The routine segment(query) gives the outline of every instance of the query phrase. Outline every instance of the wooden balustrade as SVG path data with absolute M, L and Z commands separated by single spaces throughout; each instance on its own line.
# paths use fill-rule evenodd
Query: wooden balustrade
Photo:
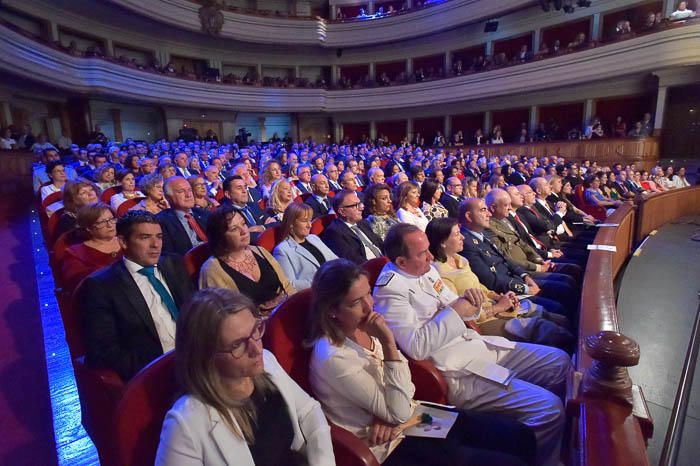
M 587 140 L 535 142 L 522 144 L 506 144 L 473 146 L 469 145 L 447 148 L 451 150 L 461 149 L 466 150 L 473 149 L 477 151 L 483 149 L 487 156 L 496 155 L 502 156 L 507 154 L 533 156 L 538 157 L 556 155 L 563 157 L 568 161 L 576 161 L 589 160 L 593 162 L 597 162 L 599 166 L 606 165 L 611 166 L 616 163 L 635 165 L 640 169 L 650 169 L 659 161 L 659 138 L 654 137 L 639 139 L 616 139 L 610 138 Z
M 659 193 L 648 195 L 640 205 L 640 219 L 635 238 L 637 242 L 641 241 L 652 231 L 664 224 L 684 216 L 700 212 L 700 187 L 690 187 Z
M 577 364 L 567 408 L 572 418 L 570 464 L 597 466 L 602 464 L 611 465 L 649 465 L 645 444 L 653 431 L 653 422 L 648 413 L 641 388 L 637 397 L 633 397 L 633 386 L 626 368 L 638 364 L 640 349 L 636 342 L 620 333 L 616 304 L 614 282 L 636 244 L 652 230 L 685 215 L 700 213 L 700 187 L 690 187 L 640 198 L 637 206 L 623 205 L 607 218 L 606 223 L 618 223 L 619 227 L 604 227 L 599 230 L 593 244 L 616 247 L 615 252 L 595 250 L 590 252 L 583 283 L 580 312 Z

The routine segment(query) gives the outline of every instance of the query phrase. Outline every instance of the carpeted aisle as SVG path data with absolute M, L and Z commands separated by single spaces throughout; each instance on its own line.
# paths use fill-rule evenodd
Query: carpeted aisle
M 36 282 L 30 227 L 31 193 L 4 194 L 0 195 L 0 464 L 7 466 L 51 466 L 57 464 L 44 346 L 44 342 Z

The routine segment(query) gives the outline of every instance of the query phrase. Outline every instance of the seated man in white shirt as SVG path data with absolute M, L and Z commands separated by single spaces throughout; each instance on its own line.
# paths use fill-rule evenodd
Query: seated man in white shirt
M 695 12 L 687 8 L 687 1 L 681 1 L 678 6 L 678 9 L 671 14 L 671 19 L 676 20 L 684 19 L 696 16 L 695 15 Z
M 86 278 L 78 293 L 79 312 L 84 334 L 87 364 L 93 367 L 113 369 L 126 381 L 151 361 L 174 348 L 175 340 L 175 324 L 179 309 L 192 293 L 192 283 L 187 275 L 181 256 L 161 254 L 163 240 L 161 227 L 155 215 L 145 211 L 131 211 L 117 221 L 117 235 L 125 257 L 112 265 Z
M 385 242 L 387 255 L 391 261 L 382 270 L 374 288 L 375 310 L 383 315 L 403 353 L 416 360 L 430 359 L 448 380 L 448 401 L 460 408 L 509 415 L 532 428 L 537 438 L 537 465 L 558 465 L 560 446 L 565 418 L 562 402 L 554 392 L 562 396 L 571 366 L 570 358 L 560 349 L 524 343 L 514 343 L 502 337 L 483 336 L 468 328 L 463 321 L 476 320 L 482 311 L 483 295 L 479 290 L 468 290 L 463 297 L 458 296 L 447 287 L 431 264 L 433 259 L 426 234 L 413 225 L 397 224 L 389 232 Z

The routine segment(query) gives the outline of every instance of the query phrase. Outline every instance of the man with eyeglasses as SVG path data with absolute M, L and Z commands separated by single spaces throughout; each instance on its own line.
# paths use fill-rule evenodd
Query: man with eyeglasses
M 188 181 L 184 177 L 174 176 L 165 181 L 164 188 L 165 195 L 171 207 L 161 212 L 157 216 L 163 231 L 163 251 L 183 255 L 193 247 L 207 241 L 206 233 L 206 226 L 209 214 L 207 210 L 195 206 L 193 191 Z
M 459 207 L 463 194 L 463 186 L 458 177 L 449 177 L 445 184 L 445 191 L 441 196 L 440 202 L 448 211 L 448 216 L 454 218 L 458 218 L 459 212 Z
M 328 179 L 330 191 L 337 192 L 341 191 L 343 189 L 338 181 L 339 177 L 339 170 L 334 163 L 327 163 L 325 167 L 325 174 Z
M 78 291 L 79 314 L 84 332 L 87 364 L 91 367 L 113 369 L 126 381 L 151 361 L 164 353 L 173 349 L 175 344 L 175 324 L 180 307 L 189 297 L 193 288 L 192 283 L 187 274 L 181 256 L 162 254 L 163 238 L 162 230 L 157 217 L 147 211 L 131 211 L 117 221 L 117 234 L 124 258 L 86 278 Z
M 339 257 L 345 258 L 359 264 L 382 255 L 383 243 L 380 237 L 373 232 L 368 222 L 362 218 L 363 205 L 355 191 L 342 190 L 333 199 L 333 208 L 338 217 L 321 233 L 321 240 Z

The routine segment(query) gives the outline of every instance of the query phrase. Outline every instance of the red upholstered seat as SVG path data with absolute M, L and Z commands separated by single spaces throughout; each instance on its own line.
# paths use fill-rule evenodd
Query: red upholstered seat
M 45 244 L 48 250 L 52 250 L 56 237 L 56 232 L 58 225 L 59 221 L 65 210 L 65 208 L 61 208 L 56 211 L 49 217 L 47 216 L 45 212 L 40 212 L 40 219 L 44 218 L 45 227 L 44 232 L 44 238 Z
M 145 197 L 136 197 L 138 198 L 128 199 L 124 201 L 124 202 L 120 204 L 117 210 L 117 217 L 121 217 L 125 215 L 131 208 L 135 206 L 142 201 Z
M 123 380 L 114 371 L 107 369 L 95 369 L 87 366 L 84 360 L 85 348 L 79 314 L 79 305 L 82 286 L 82 282 L 76 287 L 71 304 L 60 310 L 65 330 L 66 338 L 73 363 L 75 376 L 81 407 L 82 423 L 85 429 L 95 444 L 102 464 L 106 464 L 111 455 L 113 428 L 113 414 L 124 388 Z
M 310 233 L 317 235 L 317 236 L 321 234 L 326 227 L 336 218 L 336 214 L 327 214 L 322 216 L 318 217 L 312 221 L 311 229 Z
M 100 196 L 100 201 L 106 203 L 106 204 L 110 204 L 110 200 L 112 196 L 122 191 L 122 187 L 120 186 L 113 186 L 115 187 L 108 188 L 103 191 Z
M 604 207 L 593 205 L 586 202 L 585 195 L 585 190 L 584 185 L 580 184 L 576 186 L 574 194 L 574 204 L 586 213 L 592 216 L 598 220 L 603 220 L 607 217 L 606 210 Z
M 211 252 L 207 242 L 205 242 L 189 250 L 184 256 L 184 264 L 188 275 L 194 284 L 197 285 L 199 275 L 201 267 L 206 260 L 211 256 Z
M 272 252 L 276 246 L 278 244 L 282 241 L 281 234 L 281 229 L 279 225 L 274 225 L 276 226 L 268 228 L 259 235 L 255 244 L 266 249 L 270 252 Z
M 114 447 L 115 465 L 126 466 L 149 466 L 154 464 L 163 421 L 167 412 L 176 399 L 178 388 L 175 375 L 174 352 L 171 351 L 155 360 L 140 371 L 129 381 L 118 404 L 114 414 Z
M 369 276 L 369 285 L 373 288 L 383 268 L 389 260 L 386 256 L 382 256 L 377 258 L 371 259 L 367 261 L 362 265 L 364 269 L 368 272 Z
M 267 328 L 264 338 L 264 344 L 276 357 L 280 364 L 291 377 L 308 393 L 312 393 L 308 378 L 309 374 L 309 350 L 302 345 L 307 333 L 307 315 L 311 300 L 311 289 L 306 289 L 293 295 L 276 310 L 267 322 Z M 346 430 L 331 424 L 331 433 L 337 466 L 380 466 L 369 449 L 358 437 Z
M 49 206 L 52 204 L 62 200 L 63 196 L 63 192 L 62 191 L 58 191 L 50 194 L 45 198 L 42 200 L 41 205 L 42 209 L 44 210 Z

